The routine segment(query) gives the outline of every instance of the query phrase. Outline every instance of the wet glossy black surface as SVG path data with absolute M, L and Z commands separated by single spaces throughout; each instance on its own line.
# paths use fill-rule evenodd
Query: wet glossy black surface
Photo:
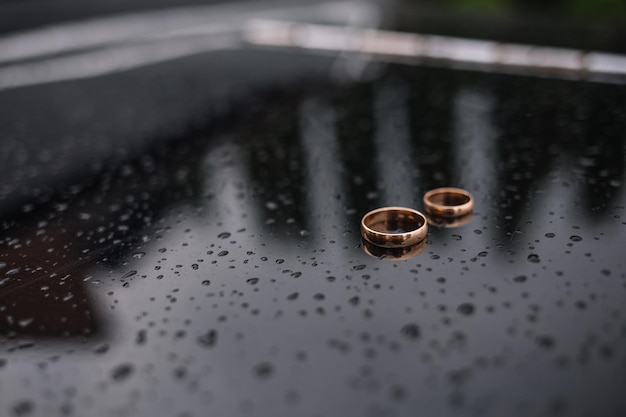
M 621 416 L 626 414 L 626 263 L 626 197 L 624 191 L 626 103 L 625 86 L 388 65 L 369 81 L 340 82 L 327 78 L 328 59 L 271 52 L 225 52 L 221 62 L 270 62 L 279 69 L 298 61 L 307 70 L 263 79 L 239 94 L 234 86 L 215 100 L 211 82 L 198 74 L 214 61 L 213 55 L 96 79 L 1 92 L 2 107 L 22 116 L 4 118 L 5 178 L 37 178 L 3 194 L 0 257 L 0 415 L 119 415 L 182 416 L 224 415 L 305 416 L 505 416 Z M 472 220 L 461 228 L 430 228 L 427 245 L 416 257 L 398 261 L 371 257 L 362 248 L 358 226 L 363 213 L 386 204 L 422 208 L 422 194 L 437 186 L 460 186 L 472 192 L 476 201 Z M 56 110 L 55 100 L 73 90 L 78 95 L 63 100 L 76 116 L 47 127 L 36 119 Z M 189 106 L 162 131 L 159 120 L 168 116 L 167 107 Z M 133 122 L 121 127 L 120 96 L 126 97 Z M 100 111 L 87 112 L 84 97 L 90 97 Z M 63 134 L 37 142 L 52 129 Z M 35 104 L 42 107 L 38 113 L 22 111 Z

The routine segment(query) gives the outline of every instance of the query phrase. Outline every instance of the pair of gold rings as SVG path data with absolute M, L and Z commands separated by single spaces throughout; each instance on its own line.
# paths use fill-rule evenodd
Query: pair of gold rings
M 411 247 L 423 241 L 427 236 L 429 220 L 435 219 L 435 224 L 444 224 L 466 218 L 472 214 L 474 200 L 471 194 L 463 189 L 448 187 L 444 187 L 428 191 L 423 198 L 425 210 L 430 218 L 418 211 L 410 208 L 400 207 L 385 207 L 373 210 L 364 215 L 361 221 L 361 235 L 365 241 L 382 248 L 402 248 Z

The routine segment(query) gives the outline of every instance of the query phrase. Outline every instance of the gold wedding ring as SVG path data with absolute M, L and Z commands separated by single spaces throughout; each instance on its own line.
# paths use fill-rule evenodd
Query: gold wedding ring
M 474 200 L 471 194 L 467 191 L 459 188 L 446 187 L 429 190 L 424 196 L 423 200 L 426 213 L 431 216 L 445 218 L 459 218 L 472 212 L 474 204 Z
M 400 248 L 414 245 L 425 239 L 427 235 L 428 224 L 425 216 L 417 210 L 401 207 L 383 207 L 369 212 L 362 217 L 361 224 L 361 236 L 367 241 L 377 246 L 388 248 Z

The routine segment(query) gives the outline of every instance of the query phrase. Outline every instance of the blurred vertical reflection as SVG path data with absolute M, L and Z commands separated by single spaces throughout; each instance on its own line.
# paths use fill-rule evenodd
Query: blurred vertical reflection
M 380 190 L 381 198 L 385 205 L 394 205 L 416 207 L 420 201 L 419 192 L 415 179 L 417 175 L 415 159 L 421 157 L 414 153 L 411 144 L 407 105 L 408 93 L 401 83 L 390 81 L 377 85 L 374 97 L 374 103 L 376 122 L 375 146 L 372 150 L 376 155 L 376 169 L 379 174 L 377 182 Z
M 461 87 L 458 91 L 453 104 L 455 121 L 454 131 L 455 139 L 458 144 L 456 148 L 455 166 L 459 167 L 453 183 L 465 188 L 478 191 L 489 185 L 496 174 L 496 168 L 493 164 L 497 135 L 492 122 L 494 107 L 493 97 L 482 89 L 478 90 Z M 493 189 L 483 191 L 493 192 Z
M 342 240 L 342 226 L 345 222 L 345 189 L 343 185 L 344 177 L 341 167 L 337 133 L 335 125 L 336 119 L 335 110 L 327 100 L 305 100 L 297 111 L 301 124 L 300 137 L 305 159 L 306 180 L 305 185 L 307 196 L 308 217 L 311 230 L 323 240 Z M 307 235 L 309 231 L 304 229 L 300 234 Z
M 261 222 L 272 225 L 276 233 L 282 236 L 293 236 L 295 227 L 306 229 L 309 222 L 305 203 L 307 196 L 305 166 L 305 156 L 301 143 L 297 140 L 299 133 L 298 117 L 290 106 L 293 102 L 293 97 L 279 92 L 275 106 L 265 107 L 263 103 L 258 103 L 259 107 L 253 108 L 252 112 L 244 117 L 239 135 L 251 139 L 242 141 L 242 145 L 245 149 L 245 163 L 249 171 L 252 184 L 243 184 L 252 189 L 255 199 L 257 217 Z
M 451 77 L 447 82 L 443 82 L 433 73 L 426 71 L 419 74 L 405 78 L 410 93 L 408 104 L 410 119 L 411 140 L 415 150 L 415 161 L 419 168 L 419 177 L 421 189 L 425 191 L 445 185 L 453 184 L 456 177 L 454 171 L 455 145 L 453 133 L 453 109 L 450 104 L 454 102 L 456 86 L 455 77 Z
M 503 219 L 508 233 L 512 233 L 523 211 L 530 206 L 541 184 L 547 180 L 557 181 L 556 169 L 567 169 L 572 176 L 559 180 L 561 186 L 577 189 L 582 199 L 568 203 L 580 211 L 591 210 L 598 212 L 606 211 L 620 193 L 624 172 L 624 139 L 621 133 L 624 129 L 623 108 L 624 100 L 620 90 L 609 86 L 539 80 L 531 83 L 524 79 L 516 83 L 501 83 L 494 90 L 497 111 L 493 113 L 493 122 L 499 133 L 497 140 L 497 152 L 494 162 L 497 166 L 498 216 Z M 549 88 L 551 93 L 548 97 L 544 92 Z M 598 220 L 597 216 L 591 216 L 589 220 Z
M 339 140 L 340 161 L 347 178 L 346 197 L 346 205 L 353 212 L 357 212 L 360 208 L 369 206 L 379 201 L 377 183 L 378 179 L 376 173 L 372 168 L 376 162 L 376 155 L 373 151 L 374 147 L 375 117 L 373 105 L 373 93 L 371 84 L 364 83 L 355 85 L 341 94 L 332 94 L 333 105 L 337 110 L 336 128 Z

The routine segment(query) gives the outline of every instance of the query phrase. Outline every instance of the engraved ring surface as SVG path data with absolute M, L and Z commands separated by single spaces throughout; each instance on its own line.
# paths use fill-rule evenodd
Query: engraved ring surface
M 389 248 L 400 248 L 414 245 L 425 239 L 427 235 L 428 225 L 426 217 L 418 211 L 413 209 L 401 207 L 385 207 L 373 210 L 364 215 L 361 221 L 361 236 L 367 241 L 377 246 Z
M 471 194 L 467 191 L 459 188 L 446 187 L 429 190 L 424 196 L 423 200 L 426 213 L 432 216 L 450 218 L 458 218 L 471 213 L 474 205 L 474 200 Z

